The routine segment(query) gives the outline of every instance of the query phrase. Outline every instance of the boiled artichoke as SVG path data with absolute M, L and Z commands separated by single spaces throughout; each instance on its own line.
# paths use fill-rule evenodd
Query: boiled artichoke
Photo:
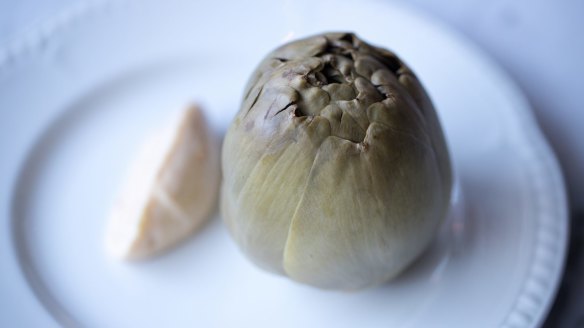
M 223 181 L 221 203 L 223 216 L 233 238 L 247 256 L 260 267 L 289 277 L 297 281 L 322 288 L 353 290 L 384 282 L 398 275 L 428 246 L 448 208 L 452 179 L 448 152 L 437 115 L 424 89 L 412 71 L 392 52 L 369 44 L 350 33 L 327 33 L 288 43 L 268 54 L 253 74 L 245 90 L 244 100 L 225 137 L 222 156 Z

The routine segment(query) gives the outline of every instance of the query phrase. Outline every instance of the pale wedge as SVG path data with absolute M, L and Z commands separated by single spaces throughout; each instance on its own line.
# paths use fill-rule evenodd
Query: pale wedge
M 110 216 L 106 233 L 106 246 L 108 253 L 115 257 L 123 259 L 140 259 L 152 256 L 171 247 L 191 234 L 206 221 L 215 208 L 220 180 L 219 154 L 218 143 L 207 126 L 201 111 L 194 105 L 184 111 L 165 128 L 145 142 L 129 171 L 118 198 Z

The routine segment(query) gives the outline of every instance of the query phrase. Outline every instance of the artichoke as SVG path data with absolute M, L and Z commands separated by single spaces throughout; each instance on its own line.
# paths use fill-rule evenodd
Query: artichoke
M 243 102 L 225 137 L 222 156 L 223 180 L 221 206 L 224 219 L 233 238 L 247 256 L 262 268 L 320 288 L 353 290 L 384 282 L 396 276 L 419 256 L 432 239 L 448 209 L 452 179 L 448 152 L 437 115 L 424 89 L 412 71 L 392 52 L 366 43 L 351 33 L 326 33 L 285 44 L 267 55 L 253 74 L 245 90 Z

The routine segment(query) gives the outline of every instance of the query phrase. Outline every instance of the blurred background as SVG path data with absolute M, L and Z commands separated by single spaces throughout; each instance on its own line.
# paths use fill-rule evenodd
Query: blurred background
M 549 0 L 494 0 L 490 1 L 468 0 L 411 0 L 402 2 L 439 20 L 461 33 L 488 53 L 503 67 L 525 93 L 533 108 L 540 125 L 559 158 L 564 174 L 569 193 L 572 223 L 571 240 L 566 272 L 555 304 L 544 326 L 549 327 L 584 327 L 584 269 L 584 228 L 582 222 L 584 218 L 584 140 L 581 136 L 584 119 L 584 111 L 582 107 L 584 92 L 584 1 L 576 0 L 553 1 Z M 16 42 L 57 14 L 88 0 L 0 0 L 0 51 Z

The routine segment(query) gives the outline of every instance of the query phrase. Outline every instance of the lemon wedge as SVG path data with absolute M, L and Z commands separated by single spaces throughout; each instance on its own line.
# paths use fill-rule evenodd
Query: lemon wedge
M 220 179 L 219 146 L 209 129 L 201 111 L 197 106 L 192 106 L 181 112 L 162 132 L 152 135 L 144 144 L 130 168 L 110 216 L 106 233 L 106 248 L 109 254 L 117 258 L 130 260 L 146 258 L 164 251 L 190 235 L 208 219 L 216 204 Z

